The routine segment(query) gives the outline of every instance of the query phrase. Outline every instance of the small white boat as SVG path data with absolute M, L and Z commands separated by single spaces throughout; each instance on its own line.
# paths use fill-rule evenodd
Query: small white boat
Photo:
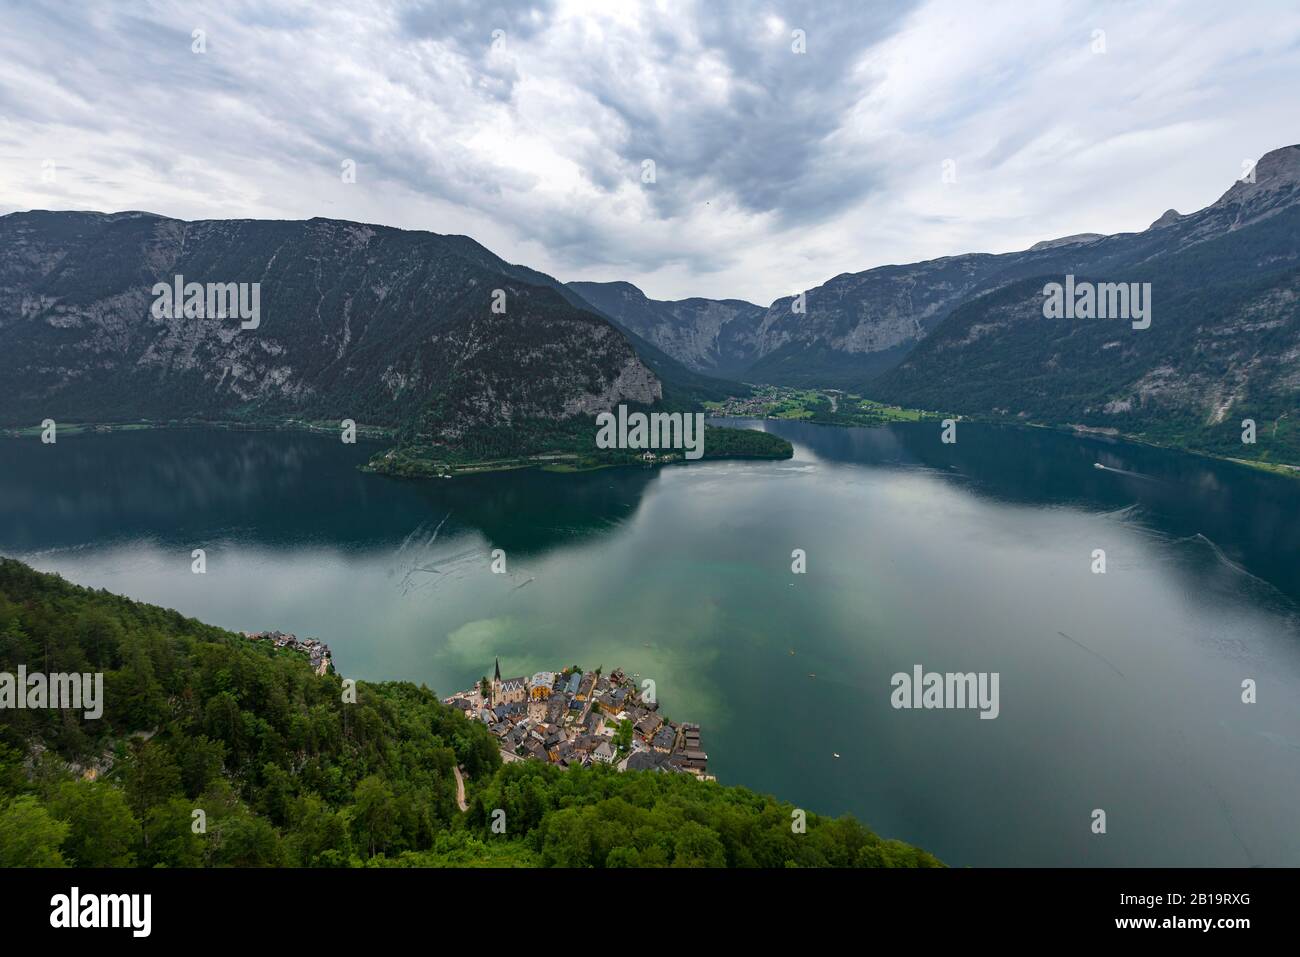
M 1104 470 L 1107 468 L 1103 464 L 1095 462 L 1093 468 L 1098 469 Z

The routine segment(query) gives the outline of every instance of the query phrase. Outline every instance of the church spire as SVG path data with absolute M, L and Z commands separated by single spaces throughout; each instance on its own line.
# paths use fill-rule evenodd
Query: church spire
M 494 681 L 500 681 L 501 677 L 499 663 L 499 657 L 498 657 L 495 664 Z

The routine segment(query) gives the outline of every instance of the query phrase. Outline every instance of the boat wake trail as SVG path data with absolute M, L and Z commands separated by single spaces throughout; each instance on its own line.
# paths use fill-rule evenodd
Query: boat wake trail
M 1271 582 L 1253 573 L 1243 566 L 1229 557 L 1216 543 L 1202 533 L 1198 533 L 1175 540 L 1175 544 L 1193 544 L 1205 547 L 1216 564 L 1237 576 L 1248 581 L 1263 592 L 1285 603 L 1289 601 L 1283 592 Z
M 451 554 L 434 547 L 441 531 L 451 515 L 450 510 L 429 533 L 427 523 L 421 523 L 408 534 L 394 553 L 394 565 L 389 572 L 390 577 L 400 576 L 396 586 L 403 596 L 430 589 L 450 576 L 452 580 L 462 577 L 469 569 L 469 563 L 476 562 L 481 556 L 478 550 L 470 549 Z
M 1057 634 L 1104 663 L 1123 679 L 1125 677 L 1122 671 L 1106 658 L 1065 633 L 1058 630 Z
M 1093 463 L 1095 469 L 1111 473 L 1139 479 L 1145 481 L 1156 482 L 1161 481 L 1153 476 L 1129 470 L 1107 466 L 1100 463 Z
M 1142 508 L 1137 502 L 1114 510 L 1097 513 L 1098 517 L 1110 519 L 1126 523 L 1136 523 L 1141 521 L 1144 513 Z

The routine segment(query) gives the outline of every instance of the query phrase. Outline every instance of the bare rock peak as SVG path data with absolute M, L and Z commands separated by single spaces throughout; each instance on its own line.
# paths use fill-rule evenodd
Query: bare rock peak
M 1175 209 L 1170 208 L 1151 224 L 1150 228 L 1154 229 L 1167 227 L 1175 224 L 1185 217 Z
M 1214 205 L 1246 202 L 1255 204 L 1281 201 L 1290 204 L 1300 192 L 1300 145 L 1292 145 L 1267 152 L 1257 161 L 1252 169 L 1243 169 L 1242 174 Z
M 1265 184 L 1275 181 L 1300 182 L 1300 144 L 1273 149 L 1259 159 L 1255 167 L 1256 185 Z
M 1051 240 L 1047 240 L 1036 243 L 1030 247 L 1030 251 L 1035 251 L 1071 245 L 1087 243 L 1104 238 L 1104 234 L 1096 233 L 1079 233 Z

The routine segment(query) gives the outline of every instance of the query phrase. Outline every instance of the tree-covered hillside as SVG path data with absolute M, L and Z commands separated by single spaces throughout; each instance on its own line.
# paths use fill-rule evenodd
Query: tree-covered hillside
M 316 676 L 302 657 L 147 604 L 77 586 L 7 558 L 0 561 L 0 672 L 104 672 L 103 718 L 88 721 L 80 710 L 0 709 L 0 866 L 33 866 L 935 866 L 933 856 L 899 842 L 882 840 L 850 818 L 832 820 L 808 813 L 806 833 L 793 833 L 792 806 L 738 787 L 702 782 L 683 774 L 570 770 L 530 762 L 505 765 L 488 731 L 441 704 L 431 690 L 405 682 L 357 683 L 354 703 L 348 703 L 340 676 Z M 469 810 L 458 810 L 454 769 L 459 764 L 468 779 Z

